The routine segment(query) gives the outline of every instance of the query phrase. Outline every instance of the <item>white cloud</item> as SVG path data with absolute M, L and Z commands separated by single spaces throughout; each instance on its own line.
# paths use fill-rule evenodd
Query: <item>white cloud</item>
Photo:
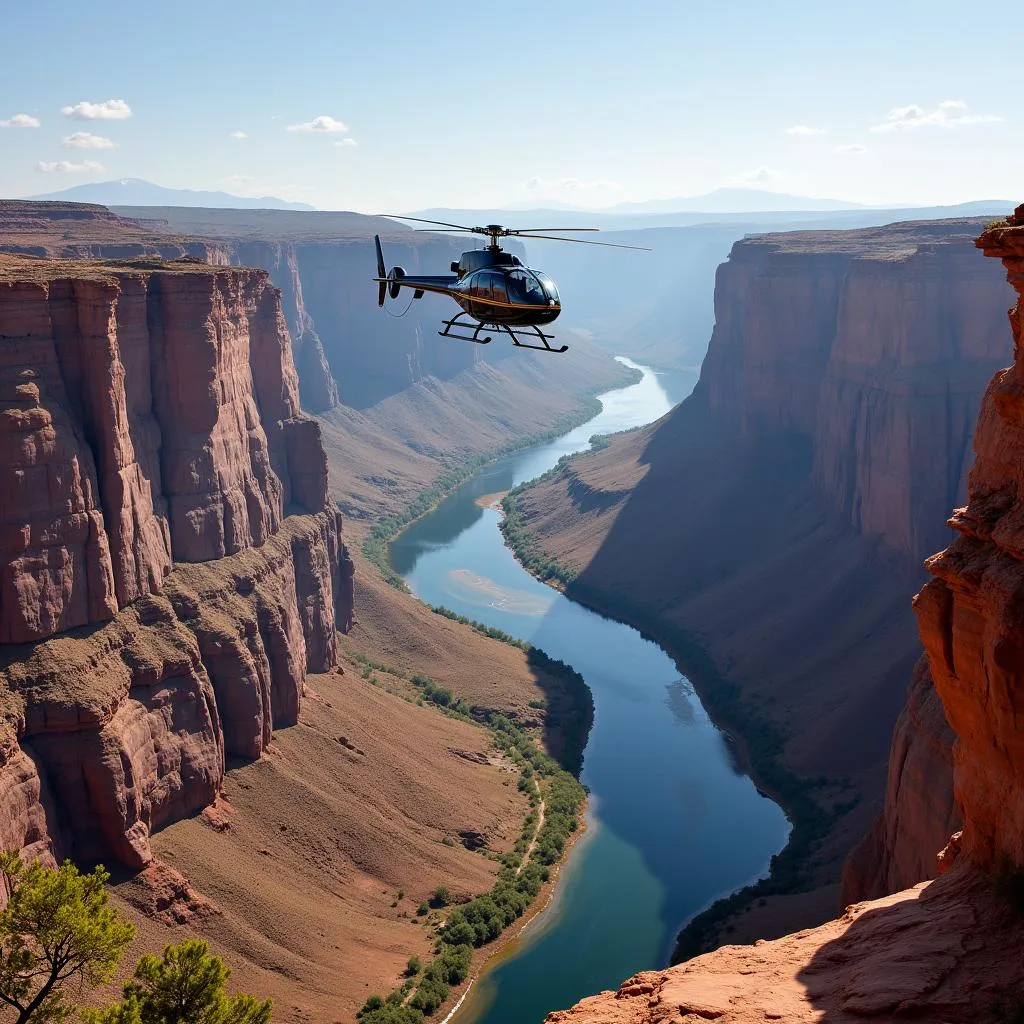
M 0 128 L 39 128 L 41 124 L 40 120 L 28 114 L 19 113 L 6 120 L 0 120 Z
M 353 147 L 357 146 L 357 142 L 351 138 L 347 138 L 340 140 L 333 143 L 334 147 Z
M 866 154 L 868 151 L 867 147 L 859 143 L 845 144 L 835 146 L 833 152 L 839 155 L 852 155 L 857 156 Z
M 286 126 L 286 131 L 299 132 L 343 133 L 349 131 L 349 127 L 341 121 L 326 115 L 319 115 L 310 121 Z
M 64 139 L 62 145 L 67 148 L 96 149 L 109 149 L 116 148 L 116 144 L 111 139 L 86 132 L 76 132 Z
M 802 124 L 798 124 L 785 129 L 784 133 L 788 135 L 799 136 L 817 136 L 827 134 L 827 129 L 817 128 Z
M 243 140 L 248 137 L 246 133 L 241 131 L 235 131 L 229 134 L 232 139 Z
M 41 161 L 36 164 L 36 171 L 49 173 L 53 172 L 60 173 L 91 173 L 103 170 L 103 166 L 95 161 L 87 160 L 77 163 L 65 160 L 47 162 Z
M 251 185 L 257 183 L 257 178 L 247 175 L 237 174 L 233 174 L 222 179 L 224 182 L 233 185 Z
M 968 105 L 962 100 L 949 100 L 941 102 L 935 109 L 928 111 L 916 103 L 891 109 L 883 122 L 870 128 L 871 132 L 886 133 L 907 129 L 923 127 L 937 127 L 952 128 L 968 124 L 1001 122 L 1003 118 L 989 114 L 976 114 L 968 113 Z
M 123 99 L 111 99 L 97 103 L 82 101 L 76 104 L 62 107 L 61 114 L 80 120 L 122 120 L 132 117 L 132 110 Z
M 782 171 L 765 166 L 761 166 L 733 176 L 727 179 L 727 184 L 742 186 L 762 184 L 775 180 L 782 175 Z

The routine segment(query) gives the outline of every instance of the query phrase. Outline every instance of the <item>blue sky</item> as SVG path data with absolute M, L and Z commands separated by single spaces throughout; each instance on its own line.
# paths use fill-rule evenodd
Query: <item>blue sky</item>
M 975 198 L 1023 198 L 1024 134 L 1019 130 L 1024 104 L 1014 99 L 1012 45 L 1020 8 L 1008 2 L 773 0 L 623 0 L 619 2 L 350 2 L 181 0 L 170 3 L 52 2 L 4 6 L 0 116 L 0 196 L 17 197 L 110 178 L 140 177 L 166 185 L 304 200 L 324 209 L 406 210 L 433 205 L 476 206 L 556 199 L 588 206 L 700 193 L 728 184 L 875 203 L 949 203 Z

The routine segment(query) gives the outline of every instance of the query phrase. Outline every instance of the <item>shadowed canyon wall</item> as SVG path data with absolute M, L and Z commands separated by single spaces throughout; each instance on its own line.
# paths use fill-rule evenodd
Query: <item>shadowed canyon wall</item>
M 914 732 L 931 733 L 930 719 L 941 709 L 955 733 L 953 777 L 956 809 L 964 824 L 943 852 L 939 879 L 871 902 L 850 906 L 839 920 L 771 942 L 725 947 L 669 970 L 636 975 L 614 993 L 604 993 L 548 1018 L 550 1024 L 589 1022 L 644 1024 L 658 1020 L 716 1019 L 728 1024 L 777 1018 L 795 1022 L 911 1019 L 925 1022 L 1011 1020 L 1019 1013 L 1024 927 L 1019 908 L 1019 878 L 1024 866 L 1024 747 L 1019 726 L 1024 649 L 1020 610 L 1024 602 L 1024 553 L 1020 525 L 1024 518 L 1024 353 L 1021 349 L 1024 293 L 1024 206 L 1006 224 L 986 231 L 978 242 L 988 255 L 1001 257 L 1020 296 L 1011 315 L 1014 365 L 997 373 L 984 397 L 973 442 L 976 460 L 969 476 L 966 507 L 957 509 L 950 521 L 957 538 L 926 564 L 932 578 L 913 601 L 927 658 L 916 671 L 907 708 L 894 740 L 892 764 L 903 766 L 904 787 L 928 785 L 932 779 L 908 751 Z M 892 862 L 889 877 L 919 868 L 934 851 L 935 834 L 929 827 L 918 850 L 919 865 Z M 913 820 L 891 818 L 883 826 L 919 832 Z M 930 706 L 936 692 L 942 707 Z
M 328 499 L 326 458 L 318 424 L 301 414 L 290 342 L 277 294 L 264 272 L 158 260 L 61 262 L 0 256 L 0 430 L 4 469 L 0 545 L 0 699 L 4 729 L 0 753 L 0 839 L 5 847 L 88 860 L 107 857 L 136 868 L 148 862 L 151 830 L 211 803 L 219 789 L 226 756 L 259 757 L 276 727 L 296 722 L 306 671 L 324 671 L 336 664 L 335 629 L 351 620 L 351 566 L 340 537 L 341 520 Z
M 737 244 L 716 278 L 716 326 L 695 393 L 661 422 L 578 460 L 519 499 L 519 510 L 544 551 L 578 572 L 569 592 L 636 620 L 677 647 L 709 657 L 711 674 L 728 681 L 729 701 L 753 730 L 747 739 L 802 779 L 818 779 L 815 799 L 833 821 L 806 865 L 810 881 L 829 888 L 811 916 L 820 919 L 839 901 L 834 887 L 844 855 L 867 829 L 884 791 L 889 741 L 919 649 L 908 601 L 921 582 L 921 560 L 946 542 L 945 511 L 964 487 L 971 431 L 986 378 L 1006 359 L 1004 311 L 1010 296 L 1002 277 L 972 246 L 979 222 L 905 224 L 851 232 L 813 232 L 753 237 Z M 915 732 L 907 760 L 933 779 L 938 794 L 914 812 L 931 836 L 947 829 L 950 791 L 942 736 L 924 739 Z M 929 704 L 927 677 L 920 682 L 922 703 Z M 925 716 L 941 730 L 941 716 Z

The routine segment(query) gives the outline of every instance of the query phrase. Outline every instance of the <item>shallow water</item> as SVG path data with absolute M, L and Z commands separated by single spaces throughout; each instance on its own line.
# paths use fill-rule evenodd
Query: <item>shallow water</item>
M 630 627 L 602 617 L 533 579 L 503 545 L 498 511 L 476 504 L 479 497 L 504 491 L 549 469 L 563 455 L 587 448 L 591 436 L 640 426 L 661 417 L 692 388 L 693 378 L 640 368 L 644 378 L 637 384 L 602 395 L 603 411 L 588 423 L 553 442 L 516 454 L 485 468 L 391 545 L 391 563 L 421 599 L 502 629 L 575 666 L 592 690 L 596 716 L 586 749 L 582 779 L 590 790 L 587 836 L 572 851 L 562 872 L 555 902 L 479 980 L 457 1016 L 458 1024 L 539 1024 L 547 1013 L 619 984 L 632 973 L 665 965 L 679 927 L 712 901 L 767 873 L 770 857 L 785 845 L 790 827 L 779 806 L 761 795 L 737 767 L 725 736 L 710 722 L 695 692 L 665 652 Z

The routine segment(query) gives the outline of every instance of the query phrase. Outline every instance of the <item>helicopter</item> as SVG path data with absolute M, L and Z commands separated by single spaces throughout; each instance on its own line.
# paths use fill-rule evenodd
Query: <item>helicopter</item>
M 419 299 L 427 292 L 449 295 L 462 309 L 443 323 L 438 335 L 487 345 L 493 338 L 485 332 L 490 328 L 507 333 L 515 346 L 554 353 L 566 353 L 569 345 L 551 346 L 554 335 L 544 333 L 542 327 L 554 321 L 561 312 L 560 296 L 554 282 L 547 275 L 526 266 L 518 256 L 501 249 L 499 239 L 514 236 L 645 251 L 652 251 L 644 247 L 564 237 L 539 232 L 599 231 L 595 228 L 541 228 L 511 229 L 497 224 L 475 227 L 413 217 L 396 218 L 439 226 L 451 231 L 483 235 L 491 241 L 485 248 L 465 251 L 459 260 L 450 264 L 451 275 L 428 276 L 408 275 L 400 265 L 386 270 L 379 234 L 375 236 L 377 264 L 378 305 L 383 308 L 386 295 L 397 299 L 402 287 L 413 288 L 413 299 Z

